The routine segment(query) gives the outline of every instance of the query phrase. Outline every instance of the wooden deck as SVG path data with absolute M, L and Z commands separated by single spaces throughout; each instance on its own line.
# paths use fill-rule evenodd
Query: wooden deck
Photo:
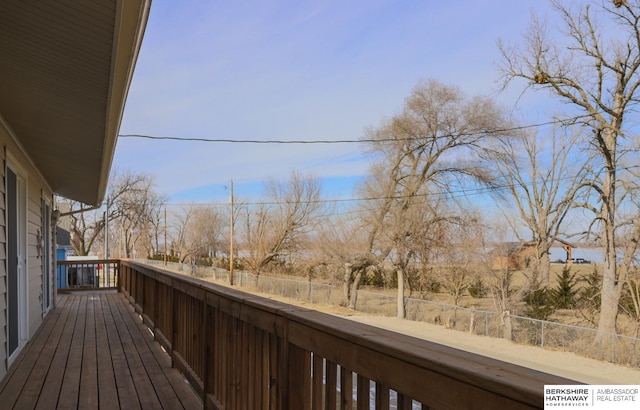
M 193 409 L 202 408 L 202 403 L 180 372 L 171 366 L 170 358 L 153 339 L 152 334 L 141 322 L 123 295 L 114 293 L 91 293 L 58 296 L 58 307 L 50 313 L 38 333 L 19 356 L 0 386 L 0 408 L 7 409 L 99 409 Z

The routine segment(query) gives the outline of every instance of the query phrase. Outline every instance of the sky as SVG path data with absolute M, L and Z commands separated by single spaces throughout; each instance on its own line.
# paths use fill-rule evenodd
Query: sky
M 368 127 L 374 127 L 400 111 L 405 99 L 420 80 L 434 79 L 458 87 L 467 95 L 494 96 L 507 110 L 512 110 L 522 88 L 499 92 L 498 40 L 519 41 L 526 30 L 532 11 L 544 16 L 549 4 L 541 0 L 467 0 L 443 1 L 389 0 L 310 1 L 277 0 L 193 1 L 154 0 L 119 133 L 169 137 L 247 140 L 358 140 Z M 369 163 L 361 144 L 252 144 L 173 141 L 119 137 L 112 169 L 144 173 L 156 178 L 156 189 L 172 203 L 227 201 L 229 181 L 233 180 L 235 196 L 256 199 L 265 180 L 285 181 L 293 169 L 322 179 L 325 198 L 352 198 L 354 184 L 367 174 Z M 527 95 L 519 100 L 519 108 L 532 122 L 549 96 Z

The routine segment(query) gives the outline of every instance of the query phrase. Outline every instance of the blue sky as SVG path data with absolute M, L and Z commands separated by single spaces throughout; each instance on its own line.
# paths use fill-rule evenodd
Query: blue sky
M 542 0 L 465 0 L 443 2 L 407 0 L 297 1 L 186 1 L 154 0 L 145 36 L 127 102 L 120 133 L 191 138 L 305 140 L 359 139 L 366 129 L 395 114 L 418 81 L 431 78 L 460 87 L 467 95 L 493 95 L 510 110 L 520 93 L 518 88 L 497 95 L 498 38 L 516 41 L 522 38 L 533 10 L 544 15 L 548 5 Z M 368 162 L 359 144 L 268 145 L 164 141 L 129 138 L 119 138 L 113 168 L 146 173 L 156 177 L 157 190 L 168 197 L 170 202 L 219 202 L 227 199 L 225 188 L 233 178 L 237 197 L 255 197 L 266 178 L 285 180 L 293 168 L 323 178 L 325 195 L 332 198 L 352 197 L 353 183 L 367 173 Z M 520 100 L 527 117 L 536 122 L 535 113 L 547 96 L 533 95 Z

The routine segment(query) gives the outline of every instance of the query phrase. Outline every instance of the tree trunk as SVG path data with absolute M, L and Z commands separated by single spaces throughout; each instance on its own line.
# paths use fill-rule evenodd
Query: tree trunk
M 546 281 L 547 284 L 550 284 L 551 279 L 550 276 L 550 258 L 548 246 L 544 248 L 546 249 L 541 250 L 538 263 L 538 269 L 539 279 Z
M 406 313 L 404 303 L 404 277 L 402 269 L 398 269 L 397 272 L 398 289 L 397 298 L 397 317 L 403 319 L 406 317 Z
M 604 332 L 608 332 L 615 333 L 622 283 L 618 283 L 618 276 L 616 248 L 615 213 L 616 207 L 616 184 L 615 169 L 608 169 L 605 175 L 603 187 L 602 226 L 602 235 L 605 247 L 601 297 L 601 305 L 598 326 L 599 333 L 595 340 L 595 344 L 603 344 L 608 338 Z M 607 132 L 607 141 L 609 145 L 615 147 L 615 140 L 610 140 L 616 137 Z M 610 163 L 615 165 L 615 159 L 611 159 Z M 611 150 L 609 152 L 616 152 Z
M 342 306 L 348 307 L 350 306 L 351 294 L 352 270 L 352 264 L 346 262 L 344 266 L 343 289 L 343 299 Z
M 603 273 L 601 296 L 601 304 L 598 325 L 598 330 L 601 331 L 597 336 L 595 341 L 598 345 L 608 340 L 608 335 L 602 332 L 606 332 L 615 333 L 620 295 L 620 284 L 617 284 L 617 270 L 616 251 L 613 246 L 607 246 L 605 250 L 605 257 Z
M 362 276 L 362 270 L 359 270 L 356 275 L 353 282 L 353 288 L 351 294 L 351 300 L 349 305 L 349 309 L 356 310 L 357 302 L 358 290 L 359 286 Z

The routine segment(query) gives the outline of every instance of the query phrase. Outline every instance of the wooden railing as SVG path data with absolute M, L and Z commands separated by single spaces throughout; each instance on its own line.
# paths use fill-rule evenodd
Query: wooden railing
M 57 261 L 57 272 L 56 270 L 58 290 L 85 290 L 108 289 L 119 289 L 119 280 L 120 260 L 84 260 L 70 261 L 66 261 Z
M 390 408 L 405 409 L 523 409 L 543 407 L 543 385 L 548 384 L 576 384 L 573 381 L 418 339 L 354 322 L 341 318 L 259 297 L 230 288 L 128 261 L 121 261 L 121 288 L 160 342 L 170 354 L 174 365 L 180 369 L 203 399 L 206 409 L 386 409 Z

